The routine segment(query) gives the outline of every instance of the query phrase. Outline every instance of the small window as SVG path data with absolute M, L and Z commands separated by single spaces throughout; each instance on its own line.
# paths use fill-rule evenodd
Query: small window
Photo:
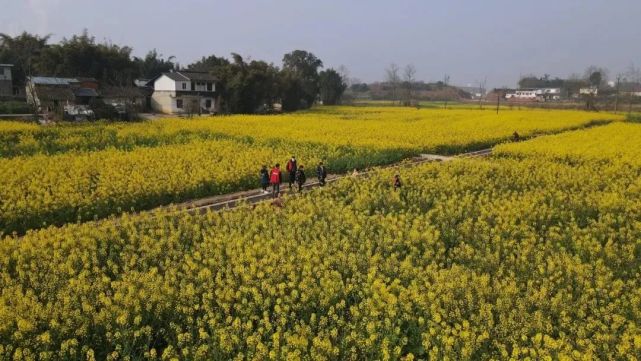
M 194 91 L 195 91 L 195 83 L 193 82 L 191 82 L 191 90 Z
M 208 82 L 207 85 L 207 91 L 212 91 L 213 87 L 213 84 L 210 82 Z
M 182 85 L 182 89 L 185 90 L 187 89 L 187 87 L 186 83 L 183 82 Z
M 183 100 L 181 99 L 177 99 L 176 102 L 176 106 L 178 109 L 182 109 L 183 107 Z
M 205 103 L 205 107 L 208 109 L 211 108 L 212 104 L 212 100 L 210 99 L 206 99 Z

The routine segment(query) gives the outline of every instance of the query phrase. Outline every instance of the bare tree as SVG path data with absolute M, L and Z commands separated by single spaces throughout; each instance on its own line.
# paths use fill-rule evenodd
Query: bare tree
M 352 78 L 350 78 L 350 73 L 348 68 L 344 65 L 340 65 L 337 70 L 336 70 L 348 88 L 353 84 L 352 82 Z
M 609 71 L 605 68 L 592 65 L 585 70 L 584 79 L 590 83 L 590 85 L 594 86 L 598 88 L 602 87 L 608 81 L 608 77 Z
M 444 108 L 447 109 L 448 99 L 447 91 L 448 85 L 450 81 L 450 76 L 447 74 L 445 74 L 443 80 L 443 85 L 446 92 L 445 95 L 445 99 Z
M 398 99 L 398 88 L 400 81 L 400 77 L 399 73 L 400 69 L 395 63 L 391 63 L 385 70 L 386 74 L 386 80 L 391 88 L 392 92 L 392 99 L 395 103 Z
M 483 109 L 483 103 L 482 103 L 485 92 L 487 80 L 487 78 L 484 78 L 484 80 L 479 82 L 479 108 L 482 109 Z
M 404 69 L 403 73 L 406 90 L 406 94 L 407 98 L 406 101 L 407 105 L 411 105 L 413 96 L 413 85 L 415 81 L 416 69 L 413 64 L 408 64 Z
M 616 114 L 618 110 L 619 99 L 620 87 L 623 76 L 622 74 L 617 74 L 616 80 L 615 91 L 615 96 L 614 113 Z
M 641 69 L 637 68 L 634 64 L 630 64 L 630 66 L 626 69 L 625 76 L 629 85 L 630 89 L 628 89 L 628 116 L 631 115 L 632 109 L 632 104 L 634 96 L 634 87 L 638 87 L 641 83 Z

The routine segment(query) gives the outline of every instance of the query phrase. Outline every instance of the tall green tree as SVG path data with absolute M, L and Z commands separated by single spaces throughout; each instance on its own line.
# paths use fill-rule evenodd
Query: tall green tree
M 50 35 L 42 36 L 34 35 L 24 32 L 14 37 L 6 34 L 0 33 L 0 63 L 8 63 L 14 65 L 13 72 L 13 77 L 15 84 L 19 86 L 24 85 L 26 76 L 33 74 L 37 74 L 42 70 L 41 59 L 41 54 L 48 46 Z
M 288 90 L 283 93 L 283 108 L 286 110 L 293 110 L 311 107 L 317 98 L 319 93 L 319 69 L 323 67 L 322 61 L 313 54 L 303 50 L 296 50 L 284 55 L 283 60 L 283 78 L 284 88 Z M 285 103 L 295 107 L 290 109 L 286 109 Z M 290 99 L 291 96 L 299 97 L 299 99 Z
M 187 69 L 193 71 L 204 72 L 215 73 L 225 67 L 230 65 L 230 61 L 223 57 L 219 57 L 212 55 L 207 57 L 203 57 L 198 61 L 187 66 Z
M 97 43 L 93 37 L 85 30 L 82 34 L 63 39 L 60 44 L 55 44 L 44 49 L 40 62 L 40 71 L 42 75 L 70 77 L 93 77 L 103 84 L 118 85 L 130 83 L 139 75 L 135 64 L 131 57 L 131 47 L 107 43 Z
M 338 104 L 347 86 L 345 81 L 338 72 L 331 68 L 320 72 L 319 75 L 320 97 L 324 105 L 334 105 Z
M 134 57 L 133 61 L 137 70 L 137 76 L 147 79 L 153 78 L 160 74 L 176 68 L 175 58 L 174 56 L 170 56 L 166 59 L 154 49 L 147 53 L 145 57 L 143 58 Z
M 279 71 L 274 65 L 261 61 L 246 62 L 241 55 L 232 52 L 232 61 L 220 57 L 210 56 L 188 66 L 188 70 L 208 72 L 218 78 L 217 90 L 222 99 L 223 111 L 233 113 L 253 113 L 271 109 L 278 95 Z

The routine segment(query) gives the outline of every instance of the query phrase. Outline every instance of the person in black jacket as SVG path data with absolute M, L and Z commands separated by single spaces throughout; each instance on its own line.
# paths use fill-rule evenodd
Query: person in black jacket
M 306 176 L 304 172 L 304 167 L 301 165 L 300 165 L 297 170 L 295 178 L 298 185 L 298 191 L 301 192 L 303 186 L 306 181 Z
M 324 186 L 325 184 L 325 180 L 327 175 L 327 171 L 322 161 L 321 161 L 317 167 L 317 173 L 318 181 L 320 186 Z
M 267 188 L 269 185 L 270 181 L 269 172 L 266 165 L 263 165 L 260 171 L 260 180 L 263 193 L 268 193 Z
M 399 174 L 394 175 L 393 184 L 394 191 L 399 191 L 402 185 Z

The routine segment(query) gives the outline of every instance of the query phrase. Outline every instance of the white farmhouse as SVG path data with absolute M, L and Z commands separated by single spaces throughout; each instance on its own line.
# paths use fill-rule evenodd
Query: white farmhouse
M 532 88 L 530 89 L 519 89 L 508 91 L 505 95 L 505 99 L 531 100 L 542 101 L 559 100 L 561 97 L 561 88 Z
M 208 73 L 185 71 L 172 71 L 174 72 L 165 73 L 151 80 L 149 84 L 153 87 L 153 92 L 151 98 L 151 106 L 154 111 L 169 114 L 191 114 L 214 113 L 218 111 L 218 95 L 216 91 L 216 78 Z
M 507 99 L 527 99 L 532 100 L 537 99 L 538 94 L 537 93 L 537 89 L 518 89 L 507 92 L 504 97 Z
M 579 90 L 579 94 L 582 95 L 587 95 L 594 96 L 598 95 L 598 87 L 594 86 L 590 86 L 592 87 L 588 87 L 580 88 Z

